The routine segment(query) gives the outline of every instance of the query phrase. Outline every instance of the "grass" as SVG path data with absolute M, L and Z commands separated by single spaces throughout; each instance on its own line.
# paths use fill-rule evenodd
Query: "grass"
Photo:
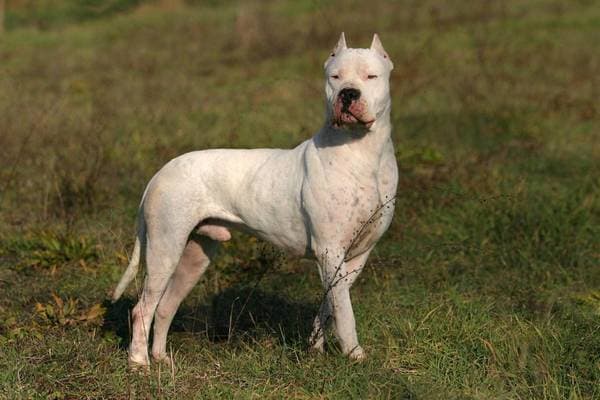
M 109 1 L 94 9 L 92 2 L 56 1 L 28 10 L 23 2 L 8 2 L 7 31 L 0 39 L 0 398 L 371 398 L 436 399 L 600 399 L 600 112 L 598 108 L 600 55 L 600 9 L 590 1 L 422 2 L 302 2 Z M 124 267 L 132 245 L 137 204 L 147 179 L 171 157 L 193 149 L 221 147 L 290 147 L 309 137 L 323 123 L 322 62 L 342 29 L 353 46 L 366 46 L 376 30 L 395 63 L 392 85 L 394 136 L 401 175 L 394 222 L 352 291 L 361 342 L 371 357 L 362 364 L 349 363 L 332 345 L 324 356 L 307 353 L 306 343 L 320 295 L 317 273 L 310 262 L 285 258 L 247 236 L 236 235 L 179 310 L 168 340 L 178 368 L 154 367 L 146 377 L 127 372 L 128 315 L 140 281 L 115 305 L 107 300 Z

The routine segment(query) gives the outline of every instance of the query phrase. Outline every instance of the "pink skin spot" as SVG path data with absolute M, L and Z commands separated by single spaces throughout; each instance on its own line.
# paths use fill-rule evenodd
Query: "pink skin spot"
M 221 241 L 219 242 L 227 241 L 231 239 L 231 234 L 227 228 L 221 226 L 215 225 L 205 224 L 207 225 L 201 225 L 197 230 L 198 234 L 207 236 L 212 239 L 216 241 Z

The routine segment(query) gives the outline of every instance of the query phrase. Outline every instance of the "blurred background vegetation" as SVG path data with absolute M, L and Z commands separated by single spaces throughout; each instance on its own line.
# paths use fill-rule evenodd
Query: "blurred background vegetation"
M 600 7 L 593 0 L 473 1 L 374 1 L 5 0 L 4 32 L 0 38 L 0 397 L 100 398 L 141 397 L 393 398 L 420 399 L 595 399 L 600 397 L 600 73 Z M 169 338 L 179 367 L 174 374 L 156 369 L 147 377 L 126 373 L 127 313 L 137 292 L 113 306 L 105 300 L 124 268 L 133 238 L 136 209 L 146 181 L 170 158 L 190 150 L 220 147 L 291 147 L 310 137 L 323 123 L 322 63 L 342 30 L 352 47 L 366 47 L 377 31 L 395 64 L 392 80 L 394 139 L 401 174 L 394 222 L 353 290 L 360 337 L 372 358 L 355 366 L 336 354 L 335 346 L 324 356 L 307 355 L 304 344 L 320 297 L 317 274 L 310 263 L 285 258 L 251 238 L 236 235 L 182 307 Z
M 109 16 L 129 10 L 143 2 L 143 0 L 28 0 L 3 0 L 5 9 L 5 19 L 4 23 L 5 29 L 9 30 L 26 27 L 33 27 L 39 29 L 53 29 L 67 25 Z

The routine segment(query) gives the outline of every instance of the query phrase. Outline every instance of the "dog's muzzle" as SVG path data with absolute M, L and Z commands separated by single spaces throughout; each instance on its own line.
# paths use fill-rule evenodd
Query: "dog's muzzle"
M 333 124 L 338 127 L 350 125 L 358 125 L 367 127 L 369 129 L 374 122 L 374 118 L 369 115 L 366 102 L 362 99 L 360 90 L 355 88 L 343 88 L 338 94 L 335 101 L 333 109 Z

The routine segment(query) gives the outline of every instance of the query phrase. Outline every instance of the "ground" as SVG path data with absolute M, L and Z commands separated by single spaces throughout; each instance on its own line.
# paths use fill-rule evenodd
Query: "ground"
M 491 399 L 600 399 L 600 8 L 592 1 L 417 2 L 301 1 L 235 2 L 165 1 L 45 2 L 7 1 L 6 31 L 0 40 L 0 398 L 296 398 Z M 132 249 L 136 209 L 145 183 L 164 162 L 188 150 L 222 147 L 291 147 L 311 136 L 324 121 L 323 62 L 343 29 L 350 46 L 366 47 L 377 31 L 396 66 L 392 77 L 394 140 L 401 174 L 394 221 L 352 291 L 360 339 L 370 358 L 355 364 L 342 357 L 334 342 L 323 356 L 307 352 L 307 337 L 321 296 L 315 265 L 286 257 L 251 238 L 239 234 L 220 250 L 220 256 L 178 312 L 168 341 L 177 369 L 154 366 L 148 375 L 130 373 L 127 368 L 128 316 L 142 278 L 114 305 L 108 300 Z

